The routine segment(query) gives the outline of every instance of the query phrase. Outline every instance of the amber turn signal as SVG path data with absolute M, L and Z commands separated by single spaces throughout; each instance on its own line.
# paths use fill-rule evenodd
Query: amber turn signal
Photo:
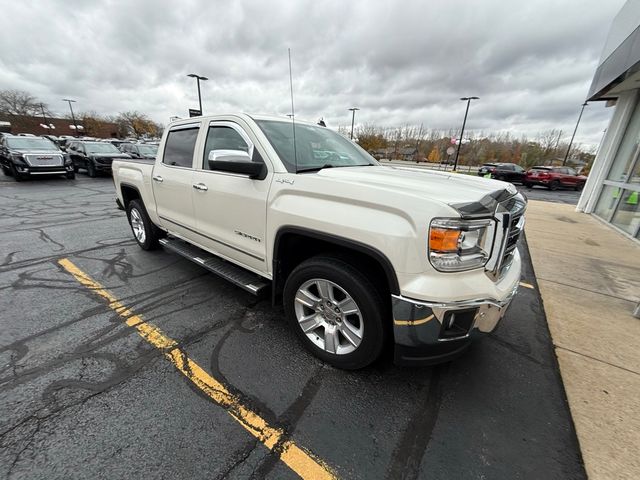
M 429 245 L 430 251 L 441 252 L 457 252 L 461 232 L 460 230 L 431 227 L 430 232 Z

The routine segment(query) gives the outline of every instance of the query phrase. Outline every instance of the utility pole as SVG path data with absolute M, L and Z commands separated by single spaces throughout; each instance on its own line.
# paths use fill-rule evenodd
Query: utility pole
M 200 84 L 200 80 L 206 81 L 209 78 L 195 74 L 192 74 L 194 73 L 186 75 L 189 77 L 196 78 L 197 84 L 198 97 L 199 101 L 199 105 L 200 115 L 204 114 L 203 113 L 202 110 L 201 93 Z
M 480 97 L 473 96 L 471 97 L 463 97 L 459 99 L 463 101 L 467 101 L 467 104 L 461 132 L 460 137 L 458 141 L 458 145 L 454 162 L 453 171 L 455 172 L 457 169 L 459 154 L 463 139 L 464 131 L 471 100 L 476 100 Z
M 352 111 L 352 121 L 351 130 L 350 139 L 353 140 L 354 122 L 355 118 L 355 112 L 359 110 L 359 108 L 355 107 L 353 107 L 347 110 Z
M 71 113 L 72 118 L 75 130 L 75 135 L 77 138 L 78 134 L 78 126 L 75 119 L 74 113 L 72 107 L 72 101 L 73 103 L 77 102 L 75 100 L 67 99 L 61 99 L 64 101 L 68 102 Z
M 588 104 L 589 103 L 585 102 L 582 105 L 579 116 L 568 147 L 562 164 L 564 166 L 566 165 L 573 141 L 579 125 L 584 109 Z

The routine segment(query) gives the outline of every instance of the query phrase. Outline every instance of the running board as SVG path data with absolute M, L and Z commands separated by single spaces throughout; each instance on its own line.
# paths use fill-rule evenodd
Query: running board
M 170 250 L 200 265 L 221 277 L 242 288 L 246 291 L 257 296 L 261 294 L 270 286 L 270 282 L 266 279 L 258 275 L 184 241 L 173 237 L 169 237 L 158 240 L 165 249 Z

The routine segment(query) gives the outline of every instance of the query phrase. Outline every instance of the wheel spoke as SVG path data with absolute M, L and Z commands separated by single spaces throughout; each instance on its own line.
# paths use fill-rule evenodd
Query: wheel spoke
M 340 324 L 339 329 L 342 335 L 355 347 L 359 345 L 361 341 L 361 335 L 348 321 L 344 321 Z
M 315 283 L 318 289 L 320 295 L 323 300 L 325 300 L 332 299 L 333 295 L 332 288 L 330 284 L 327 281 L 323 280 L 317 280 Z
M 304 333 L 309 333 L 319 327 L 322 323 L 321 317 L 314 312 L 313 314 L 304 317 L 299 320 L 300 326 Z
M 306 289 L 300 289 L 296 294 L 295 301 L 309 308 L 315 308 L 316 304 L 321 300 Z
M 336 353 L 338 346 L 338 331 L 334 328 L 325 327 L 324 338 L 325 347 L 325 351 L 332 353 Z
M 354 314 L 355 313 L 359 313 L 359 309 L 357 305 L 353 299 L 349 295 L 344 299 L 338 303 L 339 308 L 341 309 L 344 315 Z

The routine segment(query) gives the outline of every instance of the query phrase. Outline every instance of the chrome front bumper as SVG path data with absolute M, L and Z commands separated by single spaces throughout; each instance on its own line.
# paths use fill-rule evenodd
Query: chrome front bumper
M 438 363 L 449 360 L 459 354 L 469 345 L 470 338 L 475 330 L 482 332 L 492 332 L 506 312 L 517 291 L 517 285 L 506 298 L 501 300 L 489 299 L 479 299 L 442 303 L 438 303 L 415 300 L 397 295 L 392 295 L 393 326 L 395 343 L 395 363 L 406 364 L 427 364 Z

